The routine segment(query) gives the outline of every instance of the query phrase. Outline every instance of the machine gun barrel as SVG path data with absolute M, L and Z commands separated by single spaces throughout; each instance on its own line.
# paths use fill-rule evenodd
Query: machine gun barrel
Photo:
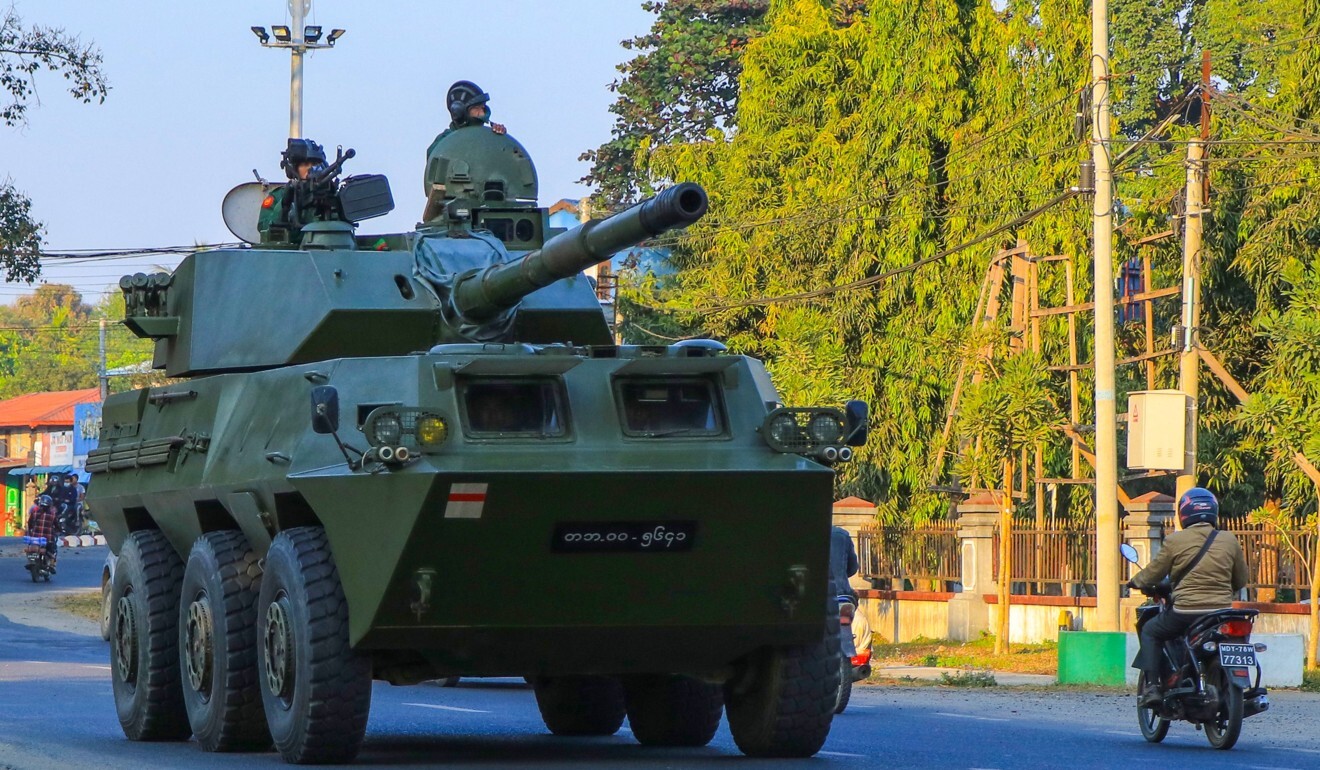
M 558 280 L 580 273 L 589 266 L 603 262 L 619 251 L 667 231 L 692 224 L 705 214 L 708 204 L 707 195 L 701 186 L 693 183 L 681 183 L 620 213 L 601 220 L 592 220 L 552 238 L 541 249 L 529 253 L 520 259 L 491 267 L 459 280 L 452 295 L 452 307 L 458 316 L 471 322 L 482 322 L 519 303 L 523 297 Z
M 345 151 L 331 164 L 319 174 L 317 176 L 314 181 L 319 182 L 325 182 L 330 180 L 342 171 L 343 165 L 346 161 L 355 157 L 355 151 L 352 147 Z

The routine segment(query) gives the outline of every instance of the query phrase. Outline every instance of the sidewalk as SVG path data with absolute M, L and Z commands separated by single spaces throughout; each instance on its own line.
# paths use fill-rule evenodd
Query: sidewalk
M 954 677 L 966 673 L 969 669 L 919 666 L 876 666 L 872 677 L 883 679 L 900 679 L 907 678 L 923 680 L 938 681 L 946 674 Z M 994 671 L 986 671 L 995 678 L 997 685 L 1010 686 L 1034 685 L 1056 685 L 1057 677 L 1052 675 L 1026 674 Z M 976 671 L 980 669 L 970 669 Z

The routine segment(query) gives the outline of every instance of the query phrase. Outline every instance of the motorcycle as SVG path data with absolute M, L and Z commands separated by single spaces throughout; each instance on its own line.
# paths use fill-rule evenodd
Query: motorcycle
M 47 538 L 39 537 L 24 536 L 24 551 L 27 561 L 25 567 L 30 573 L 33 583 L 43 580 L 48 583 L 54 571 L 47 548 Z
M 1138 719 L 1143 738 L 1152 743 L 1163 741 L 1173 720 L 1189 721 L 1204 730 L 1211 747 L 1222 750 L 1232 749 L 1239 737 L 1243 719 L 1268 710 L 1270 706 L 1265 688 L 1261 686 L 1261 669 L 1256 653 L 1266 651 L 1266 644 L 1250 642 L 1257 610 L 1228 609 L 1210 613 L 1200 618 L 1179 637 L 1164 644 L 1164 668 L 1167 678 L 1158 704 L 1145 705 L 1142 698 L 1146 686 L 1145 673 L 1138 679 Z M 1172 611 L 1172 585 L 1167 579 L 1143 592 L 1154 601 L 1137 608 L 1137 631 L 1160 614 Z M 1124 558 L 1137 564 L 1136 550 L 1126 544 L 1122 547 Z
M 870 665 L 872 640 L 870 629 L 864 613 L 857 613 L 857 605 L 851 595 L 839 595 L 837 599 L 840 610 L 840 642 L 841 646 L 840 665 L 840 684 L 834 714 L 842 714 L 850 700 L 853 682 L 867 679 L 871 673 Z

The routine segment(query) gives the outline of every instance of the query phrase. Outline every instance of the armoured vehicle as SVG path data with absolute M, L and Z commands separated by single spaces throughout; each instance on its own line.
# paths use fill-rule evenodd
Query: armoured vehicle
M 111 593 L 111 667 L 117 716 L 131 740 L 196 740 L 209 751 L 278 749 L 290 763 L 348 762 L 363 743 L 374 678 L 400 686 L 452 676 L 526 676 L 549 731 L 564 735 L 612 735 L 626 716 L 639 743 L 702 746 L 712 738 L 724 709 L 738 747 L 752 756 L 808 756 L 828 735 L 839 675 L 838 626 L 826 580 L 833 471 L 865 438 L 865 407 L 784 408 L 761 363 L 707 339 L 657 346 L 617 345 L 584 269 L 623 248 L 701 217 L 708 202 L 702 188 L 682 183 L 622 213 L 555 233 L 537 204 L 535 167 L 519 143 L 481 121 L 447 131 L 428 153 L 426 214 L 414 233 L 361 236 L 354 223 L 393 205 L 383 177 L 336 180 L 337 167 L 317 170 L 284 191 L 312 212 L 294 232 L 287 217 L 234 227 L 254 244 L 193 253 L 171 274 L 125 276 L 126 327 L 155 342 L 155 366 L 174 379 L 167 385 L 112 395 L 105 403 L 100 447 L 89 457 L 90 497 L 118 561 Z

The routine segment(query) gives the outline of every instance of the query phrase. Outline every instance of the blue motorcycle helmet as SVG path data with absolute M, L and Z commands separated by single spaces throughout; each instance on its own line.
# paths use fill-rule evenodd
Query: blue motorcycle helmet
M 1215 495 L 1209 490 L 1199 487 L 1194 487 L 1183 494 L 1178 503 L 1178 514 L 1182 528 L 1187 528 L 1196 524 L 1208 523 L 1216 527 L 1219 510 L 1219 503 Z

